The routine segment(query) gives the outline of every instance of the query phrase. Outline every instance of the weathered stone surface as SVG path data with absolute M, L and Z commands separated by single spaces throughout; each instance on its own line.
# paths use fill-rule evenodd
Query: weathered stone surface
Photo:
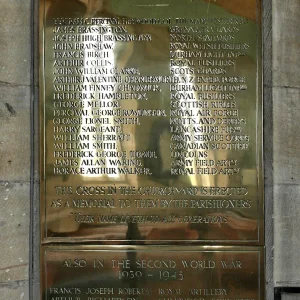
M 266 186 L 265 191 L 265 217 L 265 236 L 266 254 L 265 258 L 266 268 L 265 272 L 266 288 L 266 299 L 272 299 L 274 292 L 273 286 L 274 288 L 273 277 L 273 260 L 274 262 L 273 253 L 273 237 L 274 239 L 273 230 L 273 186 Z
M 34 186 L 33 190 L 32 215 L 33 228 L 32 229 L 33 234 L 32 257 L 36 258 L 32 261 L 32 271 L 30 275 L 30 277 L 32 281 L 32 299 L 39 299 L 40 291 L 40 273 L 39 275 L 40 267 L 39 261 L 40 253 L 40 214 L 39 203 L 40 199 L 39 194 L 39 185 L 37 182 Z
M 276 286 L 300 286 L 300 276 L 299 271 L 300 267 L 299 250 L 300 245 L 299 241 L 300 235 L 300 210 L 299 206 L 300 196 L 300 141 L 299 134 L 300 104 L 300 79 L 299 75 L 300 65 L 299 57 L 300 53 L 299 31 L 300 25 L 299 10 L 300 12 L 300 2 L 296 0 L 285 1 L 273 0 L 273 85 L 275 86 L 273 90 L 273 110 L 274 138 L 273 142 L 274 152 L 274 181 L 275 185 L 274 194 L 274 281 Z M 300 299 L 298 295 L 283 295 L 283 299 Z
M 265 188 L 264 192 L 265 208 L 265 238 L 266 254 L 265 258 L 266 268 L 265 272 L 266 290 L 265 299 L 273 299 L 274 292 L 273 269 L 273 244 L 274 240 L 273 215 L 273 113 L 272 90 L 272 0 L 266 0 L 263 4 L 263 19 L 262 23 L 263 35 L 263 83 L 264 81 L 263 100 L 264 106 L 263 113 L 264 121 L 263 125 L 264 141 L 264 168 Z
M 0 234 L 1 244 L 0 267 L 0 282 L 7 282 L 19 280 L 28 280 L 29 250 L 29 221 L 30 199 L 30 186 L 26 183 L 17 183 L 1 182 L 0 185 L 1 210 L 0 219 Z M 10 298 L 2 298 L 6 300 Z
M 9 281 L 7 282 L 0 282 L 0 291 L 1 299 L 6 300 L 29 300 L 29 296 L 28 291 L 28 281 Z M 30 299 L 30 300 L 34 300 L 35 299 Z
M 300 198 L 300 185 L 276 184 L 274 192 L 274 198 L 275 202 L 274 209 L 274 233 L 275 231 L 274 240 L 274 275 L 275 285 L 280 286 L 300 286 L 300 275 L 299 271 L 300 267 L 299 248 L 300 230 L 299 232 Z
M 268 87 L 264 87 L 264 109 L 263 116 L 264 120 L 263 125 L 264 144 L 263 148 L 264 170 L 264 182 L 265 186 L 273 186 L 273 133 L 272 135 L 273 129 L 273 120 L 272 122 L 273 114 L 272 92 L 272 88 Z
M 0 267 L 0 298 L 7 300 L 29 300 L 28 287 L 29 241 L 29 223 L 30 189 L 29 185 L 30 175 L 30 107 L 31 33 L 31 0 L 22 1 L 14 0 L 9 1 L 0 0 L 0 17 L 1 23 L 0 50 L 1 54 L 0 59 L 0 147 L 1 151 L 0 160 L 1 171 L 0 176 L 0 201 L 2 205 L 0 213 L 0 238 L 1 244 Z
M 33 176 L 35 181 L 39 183 L 40 177 L 40 166 L 39 161 L 40 149 L 39 151 L 41 141 L 40 140 L 40 132 L 39 128 L 40 128 L 39 122 L 40 122 L 38 113 L 35 113 L 34 120 L 34 125 L 33 125 L 35 129 L 33 135 L 32 134 L 33 142 L 33 147 L 31 150 L 31 152 L 33 156 Z M 34 111 L 37 112 L 39 111 L 38 102 L 39 101 L 35 101 L 34 106 Z M 36 99 L 38 99 L 37 97 L 36 95 Z
M 273 43 L 272 34 L 272 0 L 265 0 L 263 6 L 263 20 L 262 25 L 263 35 L 263 70 L 264 76 L 263 80 L 264 86 L 272 87 L 272 41 Z
M 300 41 L 299 36 L 300 20 L 299 16 L 300 6 L 300 0 L 294 0 L 284 1 L 280 0 L 273 0 L 273 71 L 274 69 L 273 78 L 273 82 L 275 86 L 300 87 L 300 79 L 299 75 L 300 65 Z
M 30 5 L 31 1 L 28 0 L 24 1 L 12 0 L 8 1 L 4 0 L 0 0 L 0 8 L 1 6 L 0 15 L 1 24 L 0 47 L 1 51 L 0 62 L 0 83 L 5 82 L 24 85 L 29 85 L 30 83 L 31 37 L 30 34 L 31 30 L 30 25 Z
M 0 84 L 0 120 L 1 124 L 0 131 L 0 144 L 1 150 L 0 163 L 1 167 L 0 180 L 29 180 L 30 176 L 30 88 L 17 86 L 3 85 Z
M 300 182 L 300 136 L 299 131 L 300 109 L 300 89 L 280 88 L 273 88 L 274 122 L 274 183 L 299 184 Z

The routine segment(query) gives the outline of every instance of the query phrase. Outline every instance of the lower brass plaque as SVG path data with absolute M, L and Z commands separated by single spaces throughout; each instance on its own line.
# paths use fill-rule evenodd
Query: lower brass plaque
M 259 0 L 41 0 L 40 72 L 41 108 L 41 204 L 42 242 L 113 240 L 117 241 L 134 240 L 153 242 L 167 242 L 204 241 L 208 243 L 263 244 L 262 136 L 261 69 L 261 20 Z
M 105 247 L 87 246 L 72 246 L 68 247 L 44 247 L 42 253 L 43 294 L 41 299 L 46 300 L 170 300 L 264 300 L 264 252 L 262 247 L 154 247 L 148 248 L 136 246 L 128 247 L 113 246 Z

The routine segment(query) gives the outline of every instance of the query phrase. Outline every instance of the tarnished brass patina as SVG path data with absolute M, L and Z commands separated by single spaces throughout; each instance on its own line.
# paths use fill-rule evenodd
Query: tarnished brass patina
M 114 246 L 101 247 L 91 246 L 76 246 L 66 247 L 43 247 L 43 287 L 41 300 L 61 299 L 84 300 L 121 300 L 138 299 L 142 300 L 149 299 L 171 300 L 180 299 L 203 299 L 207 300 L 228 299 L 247 299 L 260 300 L 264 299 L 264 252 L 262 247 L 182 247 L 178 246 L 172 247 L 165 247 L 151 246 L 151 248 L 135 246 L 128 247 Z
M 205 242 L 209 244 L 242 244 L 263 245 L 262 103 L 261 96 L 261 44 L 260 1 L 148 0 L 81 0 L 41 0 L 40 29 L 41 151 L 41 205 L 42 243 L 104 241 L 102 243 L 132 241 L 152 243 L 187 242 Z

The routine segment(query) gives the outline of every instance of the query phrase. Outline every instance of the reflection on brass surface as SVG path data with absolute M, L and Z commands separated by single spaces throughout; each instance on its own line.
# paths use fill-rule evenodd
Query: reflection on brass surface
M 263 247 L 188 247 L 154 247 L 150 249 L 143 247 L 112 247 L 100 248 L 95 246 L 79 247 L 43 247 L 43 276 L 44 280 L 42 295 L 42 300 L 70 300 L 123 300 L 138 299 L 143 300 L 148 299 L 171 300 L 188 299 L 199 300 L 236 300 L 241 299 L 264 300 L 263 273 Z
M 156 0 L 45 0 L 41 0 L 40 39 L 41 141 L 41 204 L 42 242 L 81 241 L 122 241 L 126 240 L 150 242 L 203 241 L 210 243 L 242 243 L 263 244 L 262 136 L 261 70 L 260 1 Z

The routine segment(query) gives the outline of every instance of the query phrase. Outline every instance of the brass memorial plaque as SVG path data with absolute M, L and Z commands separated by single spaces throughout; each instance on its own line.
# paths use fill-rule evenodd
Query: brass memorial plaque
M 118 246 L 105 248 L 93 247 L 43 247 L 43 286 L 41 299 L 46 300 L 177 300 L 263 300 L 264 295 L 263 266 L 264 262 L 263 247 L 257 247 L 187 247 L 151 247 L 151 251 L 145 247 L 132 247 L 128 249 Z
M 262 103 L 261 94 L 261 27 L 260 0 L 40 0 L 40 78 L 41 104 L 40 108 L 41 130 L 41 205 L 42 243 L 63 242 L 86 242 L 119 243 L 133 241 L 156 243 L 204 242 L 210 244 L 242 244 L 263 245 Z M 219 264 L 213 272 L 210 268 L 184 268 L 175 252 L 137 252 L 136 259 L 161 259 L 164 254 L 177 261 L 180 269 L 168 269 L 134 268 L 132 273 L 123 268 L 124 274 L 142 274 L 135 283 L 124 277 L 120 268 L 111 266 L 112 259 L 127 259 L 124 251 L 110 253 L 98 251 L 47 251 L 45 258 L 47 299 L 68 299 L 67 294 L 58 297 L 53 286 L 85 286 L 80 294 L 70 296 L 72 300 L 88 300 L 109 299 L 109 295 L 97 295 L 97 280 L 104 280 L 108 289 L 114 288 L 114 300 L 136 298 L 134 294 L 117 294 L 118 288 L 145 289 L 141 299 L 155 297 L 162 299 L 236 299 L 240 298 L 261 299 L 258 276 L 261 259 L 258 252 L 239 249 L 232 252 L 180 252 L 180 260 L 189 255 L 196 260 L 220 260 L 229 256 L 247 260 L 245 269 L 224 269 Z M 60 262 L 68 257 L 88 260 L 101 254 L 107 261 L 105 268 L 92 270 L 91 265 L 83 269 L 68 268 Z M 176 282 L 176 288 L 184 291 L 184 295 L 158 294 L 159 288 L 166 289 L 169 282 Z M 250 285 L 245 288 L 240 284 L 250 275 Z M 188 294 L 191 289 L 203 290 L 203 294 Z M 205 294 L 211 291 L 225 291 L 229 294 Z M 184 279 L 176 278 L 180 271 L 184 273 Z M 85 294 L 89 287 L 96 293 Z M 96 280 L 91 286 L 89 280 Z

